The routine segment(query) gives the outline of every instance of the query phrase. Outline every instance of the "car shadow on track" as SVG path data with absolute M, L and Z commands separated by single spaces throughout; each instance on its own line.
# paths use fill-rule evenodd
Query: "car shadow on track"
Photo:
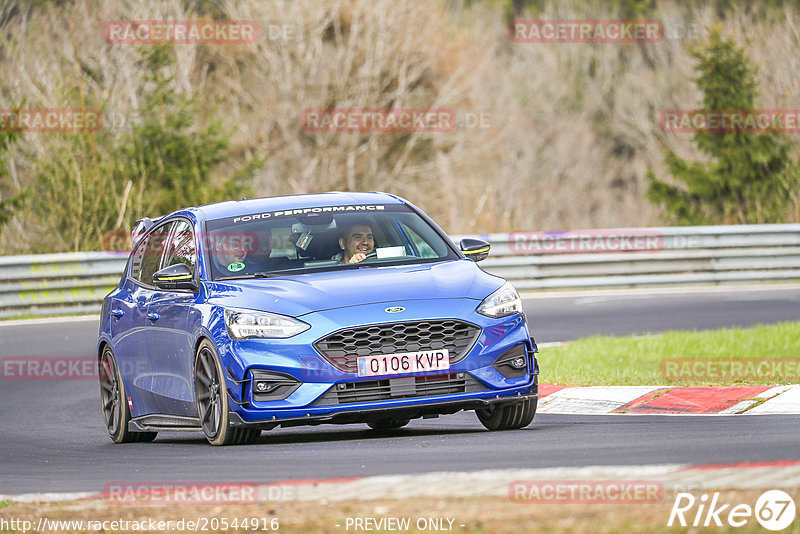
M 372 440 L 392 438 L 413 438 L 437 436 L 463 435 L 487 433 L 490 431 L 481 428 L 403 428 L 391 430 L 382 430 L 360 429 L 343 430 L 335 429 L 330 430 L 310 429 L 300 431 L 296 429 L 282 429 L 275 431 L 264 431 L 253 445 L 280 445 L 310 443 L 338 442 Z M 207 445 L 207 441 L 198 434 L 196 437 L 185 434 L 171 436 L 165 433 L 159 436 L 153 443 L 155 445 L 160 444 Z

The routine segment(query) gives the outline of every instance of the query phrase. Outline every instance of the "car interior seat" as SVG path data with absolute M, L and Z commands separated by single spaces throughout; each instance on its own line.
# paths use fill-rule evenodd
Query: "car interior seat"
M 290 241 L 294 246 L 297 252 L 298 258 L 315 261 L 332 259 L 341 250 L 338 243 L 338 232 L 334 231 L 325 231 L 316 233 L 305 233 L 293 232 L 290 236 Z

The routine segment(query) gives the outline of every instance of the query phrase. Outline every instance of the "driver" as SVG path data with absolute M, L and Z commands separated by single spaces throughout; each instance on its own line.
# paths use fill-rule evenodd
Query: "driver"
M 374 251 L 374 236 L 369 225 L 361 223 L 355 223 L 349 227 L 347 231 L 343 236 L 339 238 L 339 245 L 343 252 L 343 257 L 339 264 L 351 264 L 363 261 L 368 255 Z

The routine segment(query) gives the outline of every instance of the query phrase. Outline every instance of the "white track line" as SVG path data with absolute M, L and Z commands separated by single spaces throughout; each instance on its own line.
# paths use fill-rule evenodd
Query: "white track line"
M 541 398 L 538 403 L 538 412 L 545 413 L 590 414 L 607 414 L 645 395 L 661 388 L 660 386 L 619 386 L 613 387 L 589 386 L 585 387 L 565 388 Z
M 726 490 L 800 488 L 800 462 L 788 464 L 777 463 L 733 466 L 703 466 L 699 469 L 685 464 L 644 465 L 640 466 L 599 466 L 529 469 L 488 470 L 469 472 L 437 472 L 424 474 L 371 476 L 352 480 L 341 480 L 302 482 L 289 481 L 259 485 L 259 502 L 371 500 L 421 497 L 430 498 L 450 498 L 480 496 L 508 497 L 511 486 L 514 482 L 539 481 L 644 481 L 660 483 L 665 490 L 709 489 Z M 0 495 L 0 499 L 20 503 L 71 501 L 86 499 L 102 500 L 101 494 L 84 493 L 54 493 L 14 495 Z
M 781 386 L 773 387 L 755 396 L 751 399 L 743 400 L 732 406 L 719 412 L 721 414 L 738 414 L 746 412 L 755 406 L 756 406 L 764 399 L 770 399 L 779 395 L 793 387 L 800 387 L 798 386 L 790 386 Z
M 0 327 L 5 326 L 22 326 L 42 324 L 65 323 L 79 322 L 100 321 L 99 312 L 98 314 L 74 316 L 57 316 L 42 318 L 11 320 L 6 321 L 0 320 Z
M 788 386 L 776 395 L 775 394 L 765 402 L 747 411 L 746 414 L 795 414 L 800 413 L 800 385 Z

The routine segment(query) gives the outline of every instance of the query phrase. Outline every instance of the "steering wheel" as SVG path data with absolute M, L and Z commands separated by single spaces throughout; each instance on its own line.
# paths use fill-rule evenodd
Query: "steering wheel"
M 378 252 L 374 251 L 368 254 L 367 254 L 365 258 L 360 262 L 358 263 L 363 263 L 368 262 L 372 260 L 377 259 L 377 253 Z

